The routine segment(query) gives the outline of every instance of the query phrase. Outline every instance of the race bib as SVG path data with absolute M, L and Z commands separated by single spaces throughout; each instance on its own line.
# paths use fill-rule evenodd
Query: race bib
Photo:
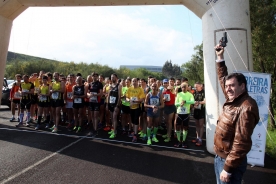
M 130 106 L 132 106 L 136 104 L 138 104 L 133 102 L 133 101 L 137 101 L 139 99 L 136 97 L 131 97 L 130 102 Z
M 159 99 L 157 98 L 150 98 L 150 104 L 155 106 L 159 106 Z
M 109 103 L 111 104 L 115 104 L 116 100 L 116 97 L 112 96 L 110 96 Z
M 78 104 L 82 103 L 82 99 L 80 98 L 75 98 L 74 101 L 74 103 Z
M 186 112 L 186 108 L 184 107 L 180 107 L 180 111 L 179 114 L 188 114 Z
M 138 104 L 133 102 L 134 101 L 138 101 L 138 98 L 136 97 L 131 97 L 132 104 Z
M 51 99 L 57 100 L 59 96 L 59 92 L 53 92 L 51 96 L 53 98 Z
M 22 97 L 20 92 L 15 92 L 14 94 L 14 98 L 18 99 L 22 99 L 20 98 Z
M 39 98 L 39 101 L 47 101 L 47 96 L 43 95 L 42 94 Z
M 201 104 L 198 104 L 198 106 L 194 106 L 195 109 L 201 109 Z
M 93 96 L 90 98 L 90 102 L 98 103 L 97 96 Z M 91 92 L 92 94 L 97 95 L 97 93 L 93 92 Z
M 170 94 L 164 94 L 165 100 L 166 101 L 170 101 Z
M 34 93 L 37 94 L 39 91 L 39 87 L 35 87 L 34 89 Z
M 71 92 L 67 92 L 67 99 L 72 99 L 73 93 Z
M 25 93 L 30 91 L 26 89 L 22 89 L 22 92 Z M 23 94 L 24 95 L 20 94 L 23 96 L 28 96 L 28 94 Z

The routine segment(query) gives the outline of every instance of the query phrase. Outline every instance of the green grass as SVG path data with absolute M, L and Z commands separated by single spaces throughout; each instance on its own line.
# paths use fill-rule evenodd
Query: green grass
M 276 129 L 272 129 L 268 128 L 268 134 L 270 135 L 267 135 L 266 142 L 266 153 L 273 158 L 276 159 Z

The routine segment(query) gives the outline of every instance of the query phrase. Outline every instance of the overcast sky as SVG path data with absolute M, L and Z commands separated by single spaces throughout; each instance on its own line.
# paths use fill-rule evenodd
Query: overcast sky
M 166 60 L 172 60 L 173 63 L 180 65 L 190 60 L 192 54 L 194 54 L 193 47 L 202 43 L 202 21 L 184 6 L 163 6 L 123 6 L 101 7 L 82 7 L 42 8 L 29 8 L 14 20 L 10 41 L 9 50 L 20 53 L 62 61 L 68 61 L 94 63 L 105 64 L 117 69 L 120 65 L 151 65 L 162 66 Z

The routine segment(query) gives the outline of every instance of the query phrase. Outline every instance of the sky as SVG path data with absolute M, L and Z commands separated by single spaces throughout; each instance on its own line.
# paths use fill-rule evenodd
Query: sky
M 115 68 L 119 68 L 120 65 L 144 65 L 163 66 L 166 60 L 171 60 L 173 64 L 181 65 L 190 60 L 194 52 L 193 48 L 202 43 L 202 21 L 192 12 L 182 5 L 174 6 L 161 5 L 159 6 L 119 6 L 97 7 L 47 7 L 29 8 L 16 18 L 13 23 L 9 47 L 9 51 L 66 62 L 74 61 L 76 63 L 82 62 L 89 63 L 97 63 Z

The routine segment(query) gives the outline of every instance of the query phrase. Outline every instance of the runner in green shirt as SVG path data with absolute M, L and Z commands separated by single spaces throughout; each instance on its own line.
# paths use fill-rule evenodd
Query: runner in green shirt
M 187 144 L 186 139 L 188 132 L 188 127 L 190 111 L 190 105 L 195 103 L 193 94 L 187 91 L 188 85 L 187 83 L 182 83 L 181 86 L 182 92 L 178 93 L 175 101 L 175 105 L 177 108 L 177 116 L 176 125 L 177 143 L 173 146 L 178 147 L 182 146 L 183 148 L 187 148 Z M 183 139 L 182 141 L 180 140 L 181 136 L 181 128 L 183 128 L 182 131 L 183 135 Z

